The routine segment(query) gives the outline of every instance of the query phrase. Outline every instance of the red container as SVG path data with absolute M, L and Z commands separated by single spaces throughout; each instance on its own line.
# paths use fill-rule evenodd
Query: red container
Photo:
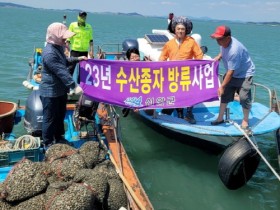
M 14 125 L 14 118 L 17 108 L 17 104 L 12 102 L 2 101 L 0 101 L 0 136 L 3 132 L 6 133 L 11 133 Z

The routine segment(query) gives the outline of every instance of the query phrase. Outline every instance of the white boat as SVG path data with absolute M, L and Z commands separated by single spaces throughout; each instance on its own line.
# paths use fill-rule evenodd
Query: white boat
M 186 120 L 178 118 L 175 110 L 171 115 L 163 114 L 160 109 L 156 110 L 151 115 L 151 111 L 139 110 L 139 114 L 146 119 L 161 127 L 175 132 L 181 134 L 193 137 L 222 146 L 227 146 L 245 135 L 239 128 L 238 125 L 240 125 L 243 117 L 243 113 L 237 97 L 235 101 L 228 104 L 227 116 L 225 116 L 226 121 L 227 122 L 213 127 L 210 122 L 215 120 L 218 114 L 220 101 L 205 102 L 195 105 L 193 111 L 197 122 L 195 125 L 189 124 Z M 253 91 L 253 103 L 249 118 L 251 130 L 251 134 L 255 136 L 275 131 L 280 127 L 279 105 L 276 92 L 261 84 L 254 83 L 252 93 Z M 99 53 L 106 59 L 119 59 L 124 57 L 124 52 L 129 48 L 134 46 L 138 47 L 142 58 L 145 56 L 150 58 L 153 61 L 157 61 L 160 55 L 163 46 L 165 42 L 173 38 L 173 35 L 166 30 L 153 30 L 151 34 L 147 34 L 142 38 L 125 40 L 122 44 L 123 49 L 121 50 L 107 52 L 103 47 L 107 45 L 99 46 Z M 265 104 L 258 102 L 256 96 L 260 91 L 263 95 L 265 90 L 267 97 L 267 103 Z
M 175 135 L 181 135 L 180 140 L 189 143 L 189 141 L 196 145 L 205 146 L 214 145 L 226 149 L 219 163 L 219 174 L 224 184 L 230 189 L 236 189 L 242 186 L 251 178 L 258 166 L 260 160 L 261 154 L 256 145 L 257 143 L 254 137 L 263 134 L 276 132 L 279 137 L 280 119 L 279 111 L 280 105 L 275 90 L 271 90 L 262 84 L 254 83 L 252 88 L 253 102 L 249 117 L 250 129 L 245 131 L 240 127 L 243 117 L 242 107 L 239 103 L 238 96 L 235 101 L 228 104 L 228 108 L 225 117 L 226 123 L 213 126 L 210 123 L 218 117 L 220 101 L 204 102 L 194 106 L 193 111 L 197 124 L 190 124 L 185 120 L 177 117 L 177 112 L 173 111 L 171 115 L 163 113 L 161 109 L 151 110 L 140 109 L 138 113 L 141 117 L 157 128 L 162 132 L 166 131 Z M 118 50 L 112 52 L 105 49 L 106 44 L 98 48 L 98 54 L 101 59 L 125 59 L 125 51 L 131 47 L 138 47 L 141 58 L 148 57 L 153 61 L 157 61 L 159 57 L 164 44 L 174 36 L 166 30 L 153 30 L 151 34 L 147 34 L 141 38 L 125 40 L 122 44 L 123 48 L 122 51 Z M 267 93 L 267 103 L 258 102 L 256 96 L 259 92 L 263 94 L 265 90 Z

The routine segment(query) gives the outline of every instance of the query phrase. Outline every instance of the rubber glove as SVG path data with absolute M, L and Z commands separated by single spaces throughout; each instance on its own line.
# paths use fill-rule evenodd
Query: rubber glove
M 83 93 L 83 89 L 78 85 L 74 88 L 74 93 L 77 95 L 81 95 Z

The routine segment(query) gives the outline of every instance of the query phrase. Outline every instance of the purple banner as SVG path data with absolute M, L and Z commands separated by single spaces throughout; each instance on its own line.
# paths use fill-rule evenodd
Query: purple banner
M 156 62 L 142 61 L 130 61 L 94 60 L 80 61 L 80 84 L 83 89 L 85 94 L 94 100 L 122 107 L 136 108 L 141 109 L 172 108 L 184 107 L 191 106 L 206 101 L 217 99 L 218 79 L 218 63 L 211 60 L 195 60 L 173 61 Z

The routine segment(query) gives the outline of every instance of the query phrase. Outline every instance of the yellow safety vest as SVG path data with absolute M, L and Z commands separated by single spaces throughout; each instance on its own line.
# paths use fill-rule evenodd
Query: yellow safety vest
M 89 44 L 92 39 L 93 41 L 93 31 L 91 25 L 87 23 L 86 24 L 85 26 L 79 26 L 77 22 L 70 23 L 69 30 L 77 34 L 66 40 L 70 41 L 71 45 L 71 50 L 82 52 L 88 52 Z

